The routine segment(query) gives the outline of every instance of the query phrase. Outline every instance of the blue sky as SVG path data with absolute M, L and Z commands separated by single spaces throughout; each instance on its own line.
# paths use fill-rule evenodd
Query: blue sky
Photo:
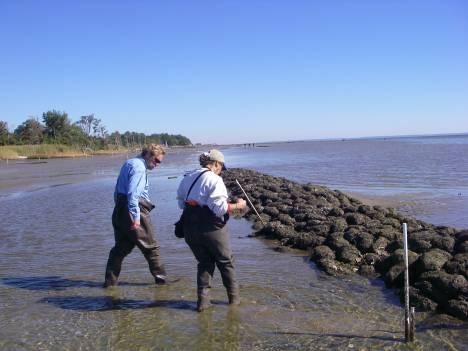
M 0 120 L 7 121 L 12 130 L 30 116 L 41 117 L 43 112 L 53 109 L 67 112 L 73 121 L 86 114 L 94 113 L 110 130 L 184 134 L 194 142 L 234 143 L 305 139 L 468 132 L 468 2 L 462 0 L 386 1 L 254 1 L 46 1 L 0 0 Z

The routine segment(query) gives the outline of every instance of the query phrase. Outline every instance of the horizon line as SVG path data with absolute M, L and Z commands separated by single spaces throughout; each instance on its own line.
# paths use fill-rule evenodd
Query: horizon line
M 232 145 L 260 144 L 275 143 L 291 143 L 295 142 L 318 141 L 339 141 L 352 140 L 375 139 L 384 139 L 389 138 L 393 139 L 400 138 L 428 137 L 445 137 L 468 136 L 468 130 L 467 132 L 455 133 L 446 133 L 424 134 L 412 134 L 390 135 L 365 136 L 355 137 L 341 137 L 325 138 L 303 139 L 273 140 L 269 141 L 251 142 L 229 143 L 225 144 L 213 143 L 202 143 L 202 145 L 219 145 L 223 146 Z

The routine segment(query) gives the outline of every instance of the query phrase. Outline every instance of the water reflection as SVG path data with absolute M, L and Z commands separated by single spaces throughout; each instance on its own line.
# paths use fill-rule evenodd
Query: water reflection
M 166 308 L 195 311 L 196 307 L 193 301 L 179 300 L 156 300 L 158 301 L 144 300 L 128 299 L 111 296 L 55 296 L 53 297 L 46 297 L 38 301 L 40 303 L 47 303 L 66 310 L 72 310 L 85 312 L 88 311 L 100 311 L 119 310 L 134 309 L 157 308 Z
M 335 338 L 354 339 L 360 339 L 371 340 L 373 339 L 381 341 L 403 342 L 406 340 L 403 338 L 398 338 L 394 336 L 369 336 L 352 334 L 330 333 L 329 334 L 325 333 L 312 333 L 290 332 L 276 332 L 273 334 L 284 335 L 295 335 L 319 337 L 331 337 Z M 400 334 L 399 330 L 394 332 L 392 331 L 370 330 L 373 332 L 382 332 L 396 334 Z
M 224 317 L 222 316 L 216 317 L 213 310 L 207 310 L 206 313 L 199 314 L 197 320 L 198 331 L 193 344 L 193 349 L 199 350 L 216 351 L 221 349 L 226 350 L 237 350 L 241 348 L 240 337 L 240 318 L 238 306 L 232 306 L 226 309 Z

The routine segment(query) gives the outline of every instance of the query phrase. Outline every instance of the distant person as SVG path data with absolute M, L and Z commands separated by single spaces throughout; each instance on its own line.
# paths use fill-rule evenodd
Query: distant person
M 125 162 L 120 171 L 115 188 L 114 195 L 115 206 L 112 216 L 115 240 L 115 245 L 110 251 L 106 269 L 104 287 L 117 285 L 118 278 L 120 273 L 123 260 L 132 250 L 136 246 L 140 249 L 148 263 L 150 271 L 154 278 L 156 284 L 166 284 L 166 272 L 160 258 L 160 248 L 155 238 L 149 212 L 155 207 L 150 201 L 148 191 L 149 187 L 147 171 L 153 169 L 162 162 L 166 152 L 161 145 L 149 144 L 143 148 L 140 155 Z
M 220 271 L 223 283 L 227 291 L 229 304 L 240 304 L 239 288 L 236 277 L 229 235 L 225 225 L 232 210 L 246 208 L 246 201 L 240 198 L 234 203 L 228 203 L 228 196 L 226 187 L 220 175 L 225 168 L 225 160 L 223 154 L 219 151 L 214 149 L 199 155 L 199 161 L 201 168 L 186 174 L 178 187 L 177 196 L 179 207 L 184 210 L 184 231 L 185 241 L 189 246 L 198 262 L 197 275 L 197 310 L 201 312 L 210 306 L 210 294 L 211 282 L 216 265 Z

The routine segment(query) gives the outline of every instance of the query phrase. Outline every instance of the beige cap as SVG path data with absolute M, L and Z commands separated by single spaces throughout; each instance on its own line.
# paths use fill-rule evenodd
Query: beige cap
M 225 163 L 225 159 L 223 153 L 216 149 L 212 149 L 205 153 L 205 154 L 209 159 L 213 161 L 217 161 L 223 164 L 223 170 L 227 169 L 226 168 Z

